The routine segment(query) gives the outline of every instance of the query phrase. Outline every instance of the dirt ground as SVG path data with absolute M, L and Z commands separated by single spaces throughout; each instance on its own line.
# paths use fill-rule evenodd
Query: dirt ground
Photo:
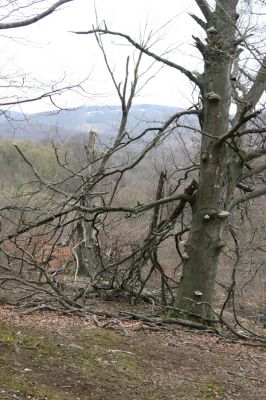
M 170 332 L 151 332 L 138 322 L 94 318 L 90 316 L 62 315 L 52 312 L 39 312 L 29 315 L 24 315 L 15 309 L 6 306 L 0 308 L 0 399 L 71 400 L 97 399 L 104 400 L 150 400 L 154 399 L 167 400 L 229 400 L 233 399 L 252 400 L 262 400 L 266 398 L 265 380 L 266 370 L 266 351 L 260 347 L 252 347 L 228 341 L 215 336 L 190 332 L 181 329 Z

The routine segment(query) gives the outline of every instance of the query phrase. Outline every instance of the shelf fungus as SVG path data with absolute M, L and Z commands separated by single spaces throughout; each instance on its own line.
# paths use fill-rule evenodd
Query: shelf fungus
M 205 214 L 203 218 L 205 220 L 210 220 L 211 219 L 210 215 L 206 214 Z
M 209 92 L 206 94 L 206 98 L 210 101 L 215 102 L 219 102 L 217 101 L 221 100 L 221 97 L 216 93 L 212 91 L 213 92 Z
M 188 260 L 189 258 L 189 257 L 188 253 L 185 252 L 182 256 L 183 259 Z
M 187 240 L 183 240 L 179 242 L 179 244 L 184 246 L 185 248 L 187 245 Z
M 221 218 L 222 219 L 228 218 L 230 214 L 230 212 L 225 210 L 220 211 L 217 215 L 217 217 Z
M 222 239 L 218 239 L 217 242 L 216 246 L 218 250 L 219 249 L 220 249 L 224 247 L 225 245 L 225 244 Z
M 211 26 L 211 27 L 207 29 L 207 33 L 212 34 L 216 34 L 217 32 L 216 28 L 213 26 Z
M 193 292 L 195 293 L 194 294 L 199 297 L 203 295 L 203 293 L 201 291 L 197 290 Z
M 201 156 L 202 161 L 206 161 L 208 158 L 208 153 L 207 152 L 203 152 Z

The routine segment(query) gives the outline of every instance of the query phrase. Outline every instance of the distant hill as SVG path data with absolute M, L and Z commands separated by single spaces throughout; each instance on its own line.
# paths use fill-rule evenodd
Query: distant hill
M 89 132 L 90 129 L 96 130 L 98 133 L 103 135 L 104 139 L 108 139 L 114 137 L 121 117 L 121 106 L 87 106 L 67 111 L 45 112 L 33 114 L 25 114 L 17 112 L 2 112 L 0 115 L 0 137 L 5 138 L 10 138 L 34 140 L 38 141 L 45 140 L 60 136 L 62 140 Z M 163 122 L 174 113 L 182 110 L 174 107 L 146 104 L 132 106 L 129 122 L 129 129 L 137 133 L 146 126 L 158 124 Z

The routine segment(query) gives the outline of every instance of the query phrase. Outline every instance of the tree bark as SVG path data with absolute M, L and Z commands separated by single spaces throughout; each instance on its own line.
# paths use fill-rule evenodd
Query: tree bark
M 227 170 L 227 158 L 225 142 L 218 143 L 219 138 L 227 132 L 229 127 L 229 113 L 231 101 L 231 75 L 232 63 L 236 49 L 235 42 L 235 25 L 237 0 L 220 0 L 216 5 L 215 13 L 203 13 L 208 16 L 207 24 L 208 44 L 204 45 L 195 38 L 196 44 L 203 55 L 205 67 L 203 77 L 203 110 L 201 120 L 202 131 L 201 156 L 199 186 L 195 196 L 192 208 L 192 224 L 183 257 L 183 278 L 180 285 L 175 303 L 175 307 L 183 311 L 184 316 L 188 319 L 195 319 L 195 314 L 198 315 L 198 319 L 207 323 L 212 319 L 211 305 L 213 296 L 219 255 L 223 246 L 222 237 L 222 230 L 228 215 L 225 211 L 227 202 L 235 185 L 228 185 L 229 181 Z

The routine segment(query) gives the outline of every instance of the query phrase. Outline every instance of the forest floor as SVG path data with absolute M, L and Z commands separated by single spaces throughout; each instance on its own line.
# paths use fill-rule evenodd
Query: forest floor
M 261 347 L 254 347 L 224 339 L 218 336 L 180 329 L 167 332 L 150 330 L 138 321 L 120 320 L 70 314 L 69 315 L 48 311 L 40 311 L 29 315 L 9 306 L 1 306 L 0 311 L 0 399 L 70 400 L 98 399 L 103 400 L 169 400 L 228 400 L 232 399 L 253 400 L 262 400 L 266 398 L 265 380 L 266 376 L 266 351 Z

